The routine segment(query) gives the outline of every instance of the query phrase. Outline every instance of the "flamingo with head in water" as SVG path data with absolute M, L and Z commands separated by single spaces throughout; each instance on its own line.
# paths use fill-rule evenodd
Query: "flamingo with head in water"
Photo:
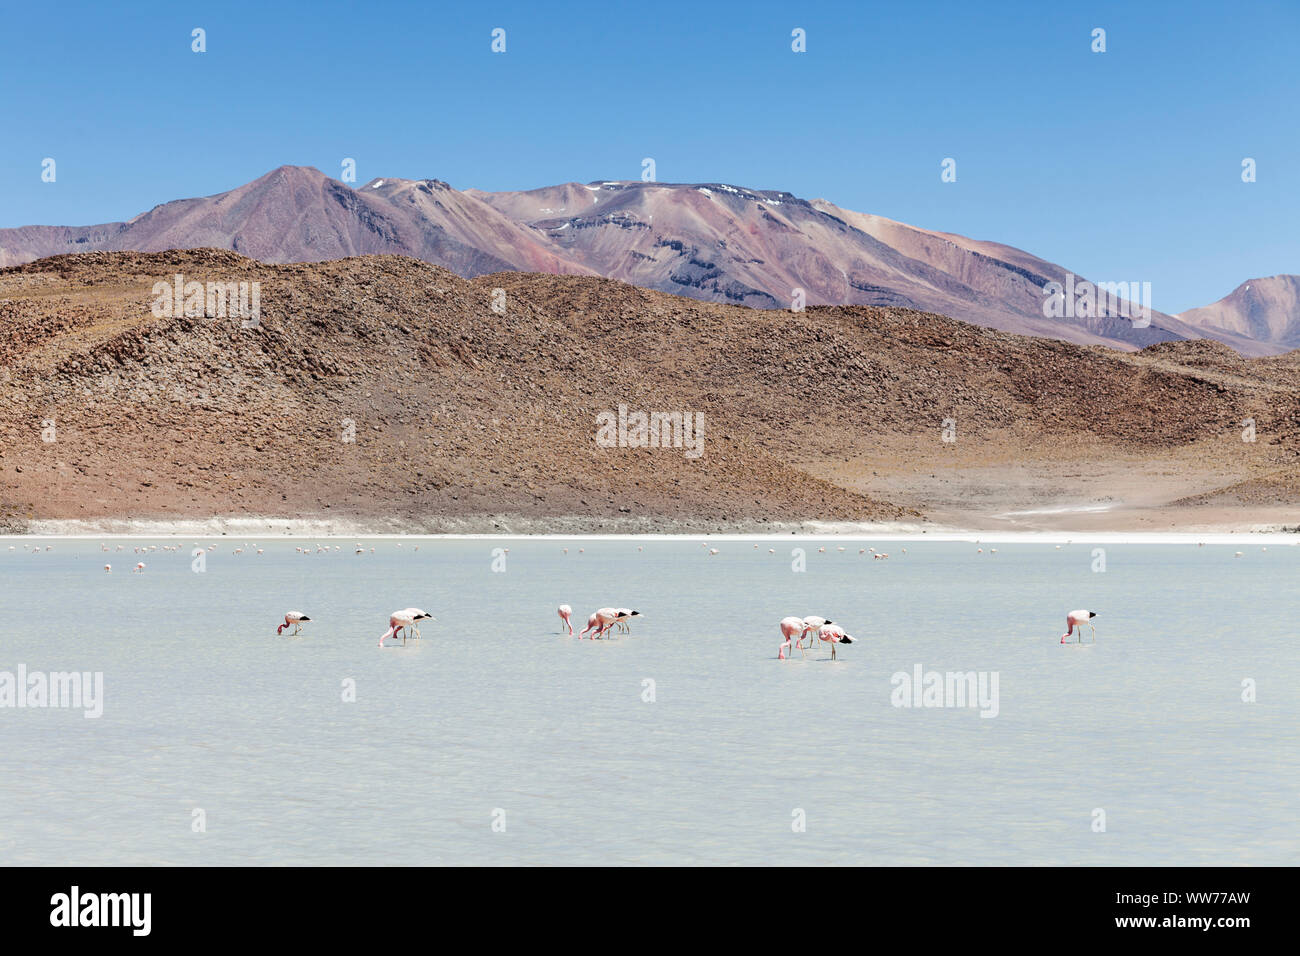
M 845 632 L 843 628 L 832 623 L 828 622 L 817 628 L 814 636 L 823 641 L 830 643 L 832 655 L 831 660 L 836 660 L 836 644 L 853 644 L 853 638 Z
M 409 628 L 417 640 L 421 637 L 417 624 L 421 620 L 437 620 L 433 616 L 418 608 L 407 608 L 393 612 L 390 616 L 390 628 L 379 638 L 379 646 L 383 646 L 384 640 L 390 637 L 394 637 L 405 628 Z M 402 639 L 403 647 L 406 642 L 406 636 L 404 633 Z
M 778 655 L 778 660 L 785 660 L 786 651 L 791 649 L 792 642 L 796 643 L 801 652 L 801 656 L 805 656 L 802 640 L 809 628 L 804 619 L 790 615 L 779 622 L 779 626 L 784 642 L 779 646 Z
M 626 608 L 618 608 L 614 609 L 619 616 L 615 623 L 621 633 L 630 634 L 629 622 L 632 617 L 643 616 L 639 611 Z
M 809 615 L 802 618 L 805 629 L 805 634 L 810 631 L 814 631 L 825 625 L 835 623 L 830 620 L 821 616 L 813 615 Z M 812 645 L 812 638 L 809 637 L 810 645 Z M 799 641 L 802 642 L 802 635 Z
M 1095 626 L 1091 624 L 1091 619 L 1096 617 L 1097 613 L 1084 609 L 1070 611 L 1067 617 L 1067 630 L 1061 637 L 1060 643 L 1064 645 L 1067 637 L 1071 636 L 1077 626 L 1079 632 L 1077 642 L 1082 642 L 1082 626 L 1086 624 L 1090 627 L 1095 644 Z
M 626 609 L 618 609 L 610 607 L 597 609 L 588 619 L 587 626 L 579 635 L 579 639 L 594 629 L 593 639 L 598 639 L 605 633 L 617 622 L 626 617 L 639 614 L 639 612 L 630 612 Z
M 572 611 L 571 607 L 566 604 L 561 604 L 557 610 L 558 616 L 562 619 L 563 623 L 568 629 L 568 634 L 572 637 L 573 630 L 570 618 Z
M 284 619 L 284 624 L 277 627 L 277 635 L 281 634 L 287 627 L 294 626 L 293 635 L 298 635 L 301 631 L 301 623 L 310 621 L 311 619 L 301 611 L 290 611 L 285 614 Z

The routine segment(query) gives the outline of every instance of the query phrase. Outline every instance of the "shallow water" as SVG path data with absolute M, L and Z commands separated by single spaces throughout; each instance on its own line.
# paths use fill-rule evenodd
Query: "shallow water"
M 132 553 L 154 539 L 113 540 L 106 555 L 97 540 L 0 540 L 0 670 L 103 672 L 103 717 L 87 720 L 78 709 L 0 708 L 0 860 L 13 864 L 447 863 L 1300 864 L 1294 797 L 1300 782 L 1296 583 L 1300 578 L 1300 547 L 1106 544 L 1106 572 L 1095 572 L 1093 545 L 1014 544 L 908 541 L 759 542 L 674 540 L 365 540 L 332 540 L 342 551 L 315 554 L 315 541 L 261 541 L 262 555 L 224 538 L 196 574 L 186 538 L 179 552 Z M 983 718 L 976 707 L 895 708 L 891 675 L 926 670 L 998 673 L 997 717 Z M 815 612 L 833 618 L 858 639 L 832 663 L 825 647 L 778 662 L 778 619 Z M 646 615 L 620 640 L 578 641 L 558 633 L 557 604 L 572 604 L 576 630 L 597 605 L 628 605 Z M 418 643 L 377 649 L 390 609 L 415 604 L 437 615 Z M 1098 611 L 1096 645 L 1060 646 L 1065 612 L 1080 606 Z M 301 638 L 276 637 L 275 627 L 290 608 L 312 616 Z M 793 546 L 806 549 L 807 571 L 792 572 Z M 493 548 L 509 548 L 504 572 L 493 572 Z M 1255 680 L 1257 701 L 1243 702 L 1243 679 Z M 892 556 L 877 562 L 857 549 L 874 546 Z M 344 681 L 355 680 L 356 702 L 343 702 Z

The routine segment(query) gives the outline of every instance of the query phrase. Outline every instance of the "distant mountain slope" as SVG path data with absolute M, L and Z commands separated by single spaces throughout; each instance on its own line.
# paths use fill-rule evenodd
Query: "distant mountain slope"
M 1227 296 L 1212 304 L 1182 313 L 1179 318 L 1210 337 L 1217 337 L 1216 333 L 1227 332 L 1292 349 L 1300 347 L 1300 276 L 1283 274 L 1266 278 L 1253 279 L 1243 283 Z
M 516 269 L 564 273 L 587 271 L 563 261 L 525 228 L 505 219 L 492 208 L 436 180 L 419 181 L 393 180 L 356 191 L 309 167 L 283 166 L 235 190 L 208 197 L 174 201 L 159 206 L 127 222 L 80 228 L 27 227 L 0 231 L 0 264 L 11 265 L 54 254 L 87 251 L 162 251 L 174 248 L 225 248 L 270 263 L 323 261 L 366 254 L 403 254 L 442 265 L 464 276 Z
M 931 311 L 999 330 L 1128 349 L 1184 338 L 1213 337 L 1248 355 L 1274 354 L 1296 344 L 1264 323 L 1220 317 L 1225 324 L 1188 322 L 1154 311 L 1146 328 L 1114 313 L 1090 317 L 1050 317 L 1044 314 L 1044 284 L 1065 281 L 1067 269 L 1010 247 L 927 230 L 778 191 L 748 189 L 725 184 L 667 184 L 630 181 L 567 184 L 520 192 L 459 191 L 438 180 L 376 179 L 355 190 L 309 167 L 284 166 L 226 193 L 165 203 L 127 222 L 83 227 L 30 226 L 0 231 L 0 266 L 19 264 L 50 255 L 90 251 L 150 251 L 203 247 L 227 249 L 270 263 L 323 261 L 368 254 L 403 254 L 443 266 L 465 278 L 500 271 L 598 275 L 703 300 L 767 308 L 790 309 L 800 289 L 806 305 L 878 305 Z
M 1077 343 L 1139 346 L 1184 337 L 1184 330 L 1170 330 L 1162 316 L 1153 316 L 1152 328 L 1136 329 L 1124 319 L 1081 321 L 1046 318 L 1042 312 L 1042 286 L 1049 279 L 1063 279 L 1066 270 L 1050 265 L 1034 286 L 1023 267 L 963 249 L 938 236 L 893 223 L 897 229 L 873 229 L 885 220 L 845 211 L 823 201 L 809 202 L 781 192 L 747 190 L 722 184 L 690 185 L 609 182 L 584 186 L 573 184 L 521 193 L 476 193 L 482 200 L 544 232 L 571 257 L 605 276 L 662 291 L 765 308 L 790 308 L 795 289 L 803 289 L 807 305 L 856 304 L 905 307 L 937 312 L 1006 331 L 1063 338 Z M 902 248 L 892 240 L 927 235 L 931 246 L 946 246 L 938 255 L 924 254 L 916 241 Z

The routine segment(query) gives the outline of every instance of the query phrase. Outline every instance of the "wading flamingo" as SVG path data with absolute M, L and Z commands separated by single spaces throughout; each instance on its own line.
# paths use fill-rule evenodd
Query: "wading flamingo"
M 779 648 L 778 655 L 778 660 L 786 660 L 786 650 L 791 649 L 792 641 L 796 642 L 801 652 L 801 656 L 806 656 L 802 643 L 802 639 L 809 629 L 804 618 L 790 616 L 782 619 L 779 623 L 783 641 Z
M 277 635 L 281 634 L 287 627 L 294 626 L 293 635 L 301 634 L 301 623 L 310 621 L 311 619 L 301 611 L 290 611 L 285 614 L 284 619 L 284 624 L 277 627 Z
M 805 629 L 805 634 L 809 631 L 813 631 L 825 625 L 835 623 L 830 620 L 820 616 L 810 615 L 802 618 Z M 810 645 L 811 647 L 813 638 L 809 637 Z M 802 634 L 799 641 L 802 642 Z
M 628 616 L 625 609 L 617 609 L 610 607 L 597 609 L 588 619 L 587 626 L 579 635 L 579 639 L 589 632 L 595 629 L 592 639 L 598 639 L 622 617 Z
M 569 636 L 572 636 L 573 630 L 570 619 L 572 611 L 571 607 L 566 604 L 561 604 L 557 610 L 558 615 L 562 620 L 563 624 L 567 627 Z
M 816 629 L 816 637 L 831 644 L 832 660 L 836 660 L 836 643 L 851 644 L 854 639 L 844 631 L 842 627 L 829 622 Z
M 1096 617 L 1097 613 L 1084 609 L 1070 611 L 1067 617 L 1067 631 L 1062 635 L 1060 643 L 1064 644 L 1069 636 L 1078 628 L 1079 632 L 1077 641 L 1081 643 L 1082 637 L 1082 627 L 1085 623 L 1091 628 L 1094 644 L 1095 642 L 1095 626 L 1091 624 L 1091 619 Z
M 437 620 L 433 616 L 417 608 L 408 608 L 395 611 L 390 615 L 390 627 L 381 637 L 378 643 L 382 648 L 384 640 L 390 637 L 394 637 L 405 628 L 409 628 L 417 640 L 421 637 L 417 622 L 424 620 Z M 406 635 L 403 633 L 402 642 L 404 647 L 406 641 Z
M 618 619 L 615 623 L 621 633 L 630 634 L 629 622 L 630 618 L 643 615 L 638 611 L 625 608 L 616 608 L 615 610 L 619 615 Z

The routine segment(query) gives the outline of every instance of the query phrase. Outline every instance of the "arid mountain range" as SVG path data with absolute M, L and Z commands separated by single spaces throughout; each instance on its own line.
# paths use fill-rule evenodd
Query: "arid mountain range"
M 861 305 L 759 310 L 675 296 L 596 276 L 500 272 L 469 280 L 409 257 L 377 255 L 313 263 L 268 264 L 221 249 L 146 253 L 98 252 L 59 256 L 0 271 L 0 525 L 19 531 L 49 518 L 104 523 L 255 515 L 378 530 L 782 530 L 808 522 L 882 522 L 981 529 L 1282 527 L 1300 524 L 1300 353 L 1249 359 L 1212 340 L 1164 342 L 1133 352 L 1012 334 L 906 308 Z M 260 323 L 247 329 L 238 318 L 156 314 L 154 285 L 178 274 L 194 282 L 260 283 Z M 702 415 L 702 454 L 598 441 L 600 422 L 621 409 Z M 278 205 L 242 210 L 241 221 L 321 239 L 273 218 Z M 329 235 L 363 245 L 380 233 L 347 227 Z M 186 210 L 155 210 L 158 223 L 186 221 Z M 411 202 L 449 202 L 414 186 Z M 503 212 L 495 227 L 508 235 L 514 220 Z M 342 205 L 353 195 L 322 181 Z M 471 209 L 486 201 L 458 193 Z
M 1300 314 L 1296 306 L 1296 276 L 1254 281 L 1255 292 L 1176 316 L 1151 311 L 1149 327 L 1118 314 L 1117 308 L 1088 317 L 1045 317 L 1044 285 L 1067 280 L 1068 269 L 1005 245 L 931 231 L 783 192 L 714 184 L 670 184 L 618 181 L 563 185 L 521 192 L 460 191 L 439 180 L 376 179 L 354 190 L 310 167 L 283 166 L 246 185 L 214 196 L 168 202 L 125 222 L 80 227 L 40 226 L 0 229 L 0 266 L 20 264 L 50 255 L 94 251 L 158 251 L 206 247 L 226 249 L 269 263 L 315 262 L 368 254 L 402 254 L 440 265 L 465 278 L 506 270 L 600 276 L 697 299 L 769 309 L 789 309 L 800 289 L 807 305 L 870 305 L 933 312 L 1003 331 L 1130 349 L 1164 341 L 1208 337 L 1227 343 L 1243 355 L 1277 354 L 1300 345 Z M 1139 286 L 1140 275 L 1093 278 Z

